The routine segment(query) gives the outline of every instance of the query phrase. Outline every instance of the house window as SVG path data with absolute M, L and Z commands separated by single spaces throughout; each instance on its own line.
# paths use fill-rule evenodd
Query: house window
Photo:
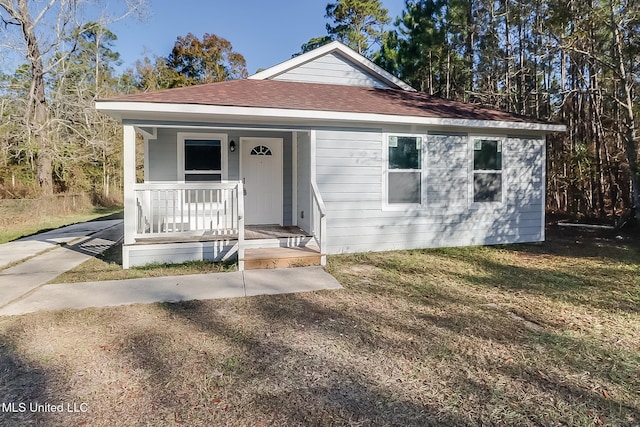
M 182 178 L 185 182 L 219 182 L 227 179 L 226 175 L 227 159 L 226 153 L 227 143 L 227 136 L 223 134 L 185 133 L 178 133 L 178 176 Z
M 389 205 L 408 204 L 420 204 L 422 199 L 422 137 L 418 136 L 388 136 L 387 190 L 387 202 Z
M 473 201 L 478 203 L 491 202 L 502 202 L 502 141 L 494 139 L 474 139 L 473 144 Z
M 191 182 L 194 181 L 213 181 L 217 182 L 221 181 L 222 174 L 221 163 L 221 141 L 217 140 L 196 140 L 186 139 L 184 152 L 185 166 L 185 181 Z

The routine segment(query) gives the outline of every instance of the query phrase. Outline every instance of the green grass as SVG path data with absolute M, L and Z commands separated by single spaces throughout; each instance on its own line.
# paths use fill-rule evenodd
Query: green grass
M 153 263 L 124 270 L 122 266 L 122 243 L 111 247 L 97 257 L 93 258 L 53 279 L 48 283 L 73 283 L 91 281 L 120 280 L 153 277 L 171 276 L 232 271 L 237 270 L 237 264 L 233 258 L 227 262 L 214 263 L 207 261 L 193 261 L 177 264 Z
M 59 311 L 0 318 L 0 396 L 11 402 L 87 402 L 90 411 L 86 414 L 4 413 L 0 425 L 69 425 L 118 426 L 141 425 L 364 426 L 393 425 L 636 426 L 640 423 L 640 250 L 636 242 L 594 237 L 558 239 L 551 235 L 545 244 L 387 252 L 328 257 L 327 270 L 343 284 L 343 290 L 237 299 L 139 305 L 127 307 Z M 148 275 L 167 266 L 152 266 L 138 271 Z
M 31 235 L 50 230 L 64 226 L 82 222 L 95 220 L 107 217 L 115 217 L 122 214 L 122 207 L 114 207 L 110 208 L 94 208 L 89 212 L 70 215 L 48 217 L 43 219 L 38 217 L 33 221 L 25 219 L 16 225 L 5 227 L 0 229 L 0 244 L 15 240 L 22 237 Z

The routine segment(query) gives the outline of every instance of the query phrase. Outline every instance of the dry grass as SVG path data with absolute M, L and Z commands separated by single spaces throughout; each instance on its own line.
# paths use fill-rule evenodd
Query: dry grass
M 49 283 L 66 283 L 93 282 L 105 280 L 115 280 L 136 279 L 147 277 L 180 276 L 190 274 L 198 274 L 215 273 L 238 270 L 235 260 L 219 263 L 213 263 L 206 261 L 193 261 L 180 264 L 171 264 L 153 263 L 140 267 L 133 267 L 126 270 L 122 270 L 122 242 L 108 249 L 96 257 L 89 260 L 49 281 Z
M 352 426 L 499 425 L 640 425 L 640 250 L 628 243 L 588 236 L 565 238 L 541 245 L 415 251 L 331 257 L 328 268 L 346 288 L 342 290 L 269 297 L 43 313 L 0 319 L 0 401 L 11 402 L 87 403 L 88 413 L 0 413 L 0 425 L 115 425 Z
M 0 243 L 5 243 L 22 237 L 76 223 L 88 221 L 103 217 L 110 216 L 122 215 L 122 207 L 102 208 L 93 206 L 87 195 L 57 195 L 46 198 L 36 199 L 8 199 L 0 200 Z
M 122 242 L 111 247 L 101 254 L 64 273 L 49 281 L 49 283 L 72 283 L 92 281 L 119 280 L 152 277 L 172 276 L 232 271 L 237 270 L 237 265 L 234 259 L 225 262 L 215 263 L 204 261 L 195 261 L 176 264 L 153 263 L 140 267 L 135 267 L 124 270 L 122 266 Z

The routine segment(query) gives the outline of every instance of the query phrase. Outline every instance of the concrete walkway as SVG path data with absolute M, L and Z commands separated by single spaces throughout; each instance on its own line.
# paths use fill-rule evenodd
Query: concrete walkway
M 302 292 L 342 288 L 338 281 L 319 267 L 298 267 L 298 268 L 263 270 L 163 277 L 66 284 L 52 284 L 41 286 L 28 295 L 1 308 L 0 315 L 18 315 L 43 310 L 55 310 L 71 308 L 78 309 L 92 307 L 118 306 L 139 303 L 174 302 L 192 300 L 200 300 Z
M 45 284 L 56 277 L 93 257 L 119 242 L 124 234 L 122 220 L 89 222 L 70 226 L 0 245 L 0 315 L 18 315 L 43 310 L 115 306 L 141 303 L 170 302 L 241 297 L 269 294 L 289 293 L 342 288 L 338 281 L 319 267 L 313 267 L 206 274 L 66 284 Z M 1 269 L 10 264 L 16 264 L 10 268 Z
M 104 221 L 94 221 L 75 224 L 63 227 L 23 238 L 4 244 L 0 244 L 0 270 L 11 264 L 15 263 L 61 245 L 72 243 L 81 239 L 85 239 L 89 236 L 122 223 L 122 220 L 106 220 Z
M 123 231 L 122 219 L 111 221 L 98 221 L 74 225 L 6 244 L 27 260 L 12 267 L 0 271 L 0 308 L 21 297 L 65 272 L 72 269 L 107 249 L 122 239 Z M 3 255 L 8 252 L 4 245 L 0 245 Z M 56 247 L 59 243 L 73 242 L 64 246 Z M 46 251 L 49 247 L 55 249 Z M 14 260 L 18 255 L 12 257 Z

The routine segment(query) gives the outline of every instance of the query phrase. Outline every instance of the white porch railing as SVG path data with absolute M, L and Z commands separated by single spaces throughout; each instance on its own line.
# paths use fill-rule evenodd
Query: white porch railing
M 243 202 L 242 183 L 238 182 L 210 183 L 186 183 L 165 182 L 161 183 L 153 183 L 135 184 L 134 189 L 137 208 L 136 238 L 152 237 L 187 236 L 207 235 L 214 236 L 237 236 L 244 227 L 241 209 Z
M 321 256 L 321 264 L 322 266 L 326 265 L 326 232 L 327 228 L 326 223 L 326 208 L 316 184 L 313 180 L 311 183 L 312 193 L 312 218 L 311 220 L 312 234 L 320 250 Z

